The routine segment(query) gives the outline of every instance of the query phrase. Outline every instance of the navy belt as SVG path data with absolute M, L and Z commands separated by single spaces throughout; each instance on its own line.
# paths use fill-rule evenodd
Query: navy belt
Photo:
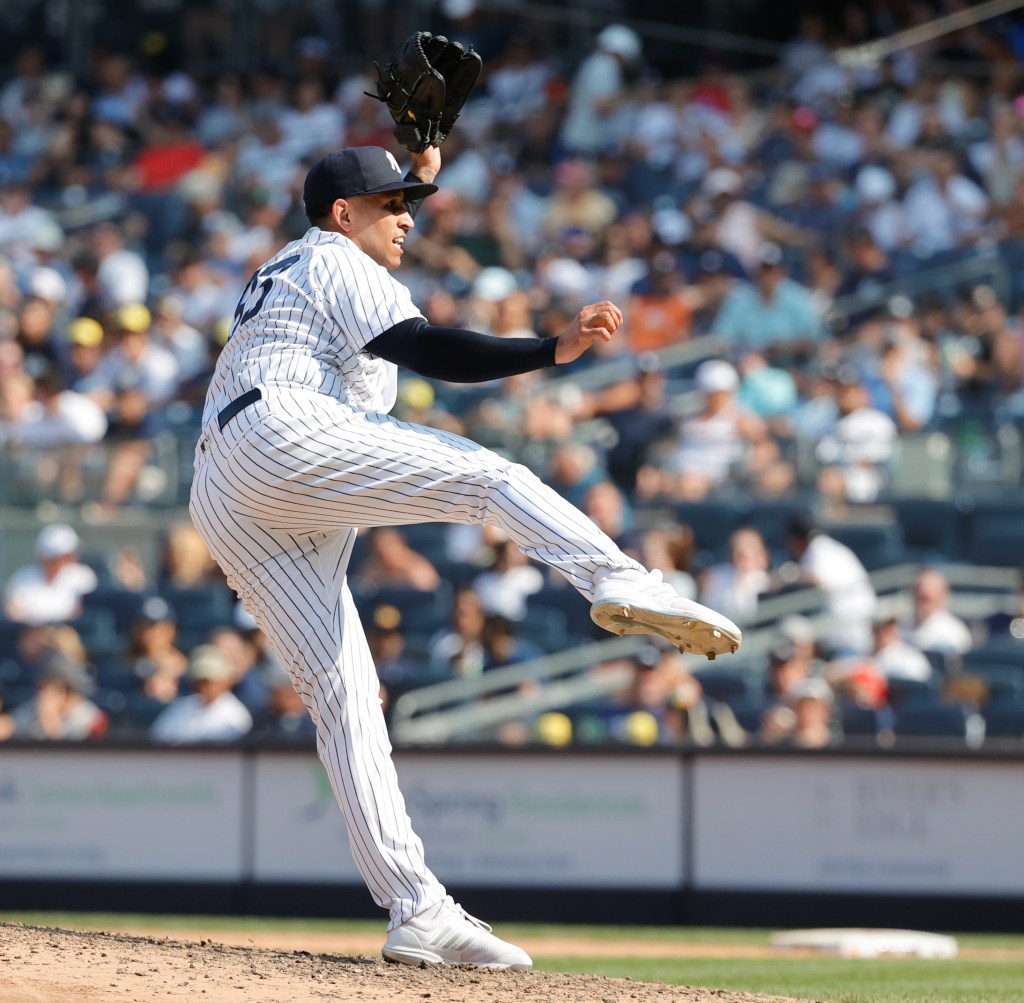
M 219 412 L 217 418 L 219 427 L 221 431 L 231 419 L 246 407 L 262 398 L 262 391 L 258 388 L 253 388 L 235 399 Z

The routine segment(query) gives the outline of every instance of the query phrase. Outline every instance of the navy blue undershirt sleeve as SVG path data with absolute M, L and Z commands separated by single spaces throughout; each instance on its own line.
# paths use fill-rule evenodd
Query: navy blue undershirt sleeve
M 408 211 L 414 220 L 423 203 L 424 199 L 406 202 L 406 206 Z M 424 183 L 422 179 L 416 175 L 410 169 L 404 177 L 404 180 L 419 184 Z
M 430 326 L 423 318 L 412 318 L 402 322 L 372 339 L 364 348 L 368 353 L 411 370 L 424 377 L 459 383 L 485 382 L 555 365 L 555 351 L 557 339 L 503 338 L 460 329 Z

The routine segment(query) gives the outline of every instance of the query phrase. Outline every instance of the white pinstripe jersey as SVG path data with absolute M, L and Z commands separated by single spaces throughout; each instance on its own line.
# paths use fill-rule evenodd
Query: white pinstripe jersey
M 206 398 L 203 420 L 204 427 L 231 401 L 253 387 L 287 387 L 318 391 L 359 410 L 389 412 L 396 400 L 397 366 L 362 351 L 369 341 L 404 320 L 422 316 L 412 302 L 410 292 L 345 236 L 313 227 L 299 239 L 288 244 L 257 270 L 237 303 L 229 339 L 220 356 Z

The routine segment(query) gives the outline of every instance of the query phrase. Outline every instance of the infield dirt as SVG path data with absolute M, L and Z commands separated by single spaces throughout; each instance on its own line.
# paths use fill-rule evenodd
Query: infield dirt
M 5 1003 L 149 1003 L 156 1001 L 203 1001 L 207 1003 L 318 1003 L 329 1000 L 368 1003 L 512 1003 L 675 1003 L 781 1003 L 782 997 L 546 972 L 493 972 L 439 966 L 420 969 L 391 965 L 361 952 L 379 950 L 348 938 L 334 937 L 331 951 L 322 935 L 302 949 L 256 946 L 253 934 L 234 934 L 232 939 L 249 942 L 228 944 L 204 938 L 197 941 L 0 924 L 0 999 Z M 642 954 L 642 944 L 621 945 L 626 953 Z

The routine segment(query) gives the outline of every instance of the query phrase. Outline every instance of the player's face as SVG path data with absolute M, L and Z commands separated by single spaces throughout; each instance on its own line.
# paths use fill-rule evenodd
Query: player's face
M 388 269 L 397 268 L 401 261 L 406 233 L 413 228 L 414 222 L 406 206 L 403 190 L 372 195 L 359 196 L 348 200 L 348 211 L 351 228 L 347 233 L 360 249 L 380 265 Z

